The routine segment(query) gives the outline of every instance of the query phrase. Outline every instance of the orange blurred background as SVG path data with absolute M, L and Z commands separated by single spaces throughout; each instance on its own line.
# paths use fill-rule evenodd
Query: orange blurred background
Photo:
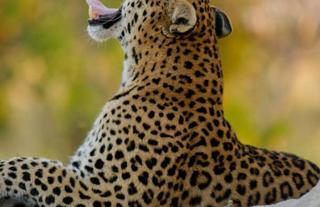
M 69 0 L 40 1 L 36 0 L 1 0 L 0 6 L 0 159 L 16 156 L 41 156 L 53 159 L 59 159 L 66 162 L 83 140 L 100 110 L 104 104 L 118 88 L 120 83 L 123 53 L 118 43 L 114 40 L 99 44 L 90 40 L 86 32 L 87 8 L 85 1 Z M 220 46 L 225 74 L 225 107 L 226 115 L 242 142 L 263 147 L 292 152 L 316 162 L 320 164 L 320 15 L 320 1 L 310 0 L 285 0 L 281 1 L 259 0 L 221 0 L 211 2 L 228 13 L 233 23 L 234 31 L 232 35 L 220 41 Z M 119 6 L 122 1 L 103 1 L 109 6 Z

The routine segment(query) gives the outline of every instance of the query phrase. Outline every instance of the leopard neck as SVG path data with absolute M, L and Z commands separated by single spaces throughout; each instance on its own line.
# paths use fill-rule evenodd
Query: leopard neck
M 217 109 L 223 111 L 223 74 L 217 44 L 217 40 L 213 35 L 208 37 L 207 36 L 195 38 L 191 37 L 184 39 L 173 39 L 166 38 L 153 40 L 151 43 L 136 44 L 127 48 L 125 56 L 125 67 L 126 79 L 124 86 L 147 84 L 149 82 L 153 85 L 164 88 L 167 85 L 172 85 L 176 89 L 180 88 L 191 93 L 186 98 L 191 99 L 200 97 L 205 97 L 209 100 L 211 105 L 215 105 Z M 177 93 L 181 93 L 181 90 L 177 90 Z
M 125 64 L 129 66 L 127 80 L 123 88 L 125 92 L 136 86 L 141 88 L 145 88 L 150 94 L 155 90 L 167 96 L 159 101 L 167 101 L 166 105 L 171 105 L 173 100 L 176 107 L 182 110 L 182 114 L 186 114 L 189 125 L 206 127 L 210 136 L 211 145 L 218 143 L 217 139 L 225 140 L 228 143 L 232 143 L 241 148 L 241 144 L 237 138 L 236 133 L 232 130 L 231 126 L 224 117 L 223 98 L 223 75 L 219 53 L 217 46 L 217 40 L 213 35 L 196 38 L 190 37 L 187 39 L 170 39 L 156 40 L 160 43 L 138 45 L 132 46 L 130 50 L 126 50 L 126 55 Z

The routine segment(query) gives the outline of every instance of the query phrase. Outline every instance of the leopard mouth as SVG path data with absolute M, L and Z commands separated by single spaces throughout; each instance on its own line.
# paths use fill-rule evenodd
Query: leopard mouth
M 87 2 L 89 6 L 89 18 L 88 22 L 89 26 L 101 26 L 105 29 L 109 29 L 111 27 L 116 23 L 121 20 L 122 15 L 121 8 L 117 9 L 111 8 L 109 8 L 104 5 L 98 0 L 87 0 Z

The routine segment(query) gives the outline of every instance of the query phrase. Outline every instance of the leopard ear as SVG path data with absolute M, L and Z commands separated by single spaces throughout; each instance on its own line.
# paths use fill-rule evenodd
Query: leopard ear
M 215 21 L 215 28 L 216 34 L 218 38 L 222 38 L 227 36 L 232 33 L 232 28 L 231 23 L 228 17 L 224 12 L 217 8 L 213 7 L 212 6 L 213 13 L 214 11 Z
M 175 0 L 171 2 L 171 8 L 169 13 L 170 17 L 170 25 L 167 31 L 173 35 L 178 35 L 187 33 L 192 30 L 195 26 L 197 22 L 197 18 L 195 9 L 191 3 L 190 3 L 186 0 Z

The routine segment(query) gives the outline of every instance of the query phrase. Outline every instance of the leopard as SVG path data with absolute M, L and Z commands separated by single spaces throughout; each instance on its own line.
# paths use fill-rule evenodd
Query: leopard
M 113 37 L 119 41 L 124 51 L 124 68 L 122 83 L 118 90 L 105 105 L 93 125 L 84 142 L 75 153 L 67 166 L 58 161 L 33 157 L 19 157 L 0 161 L 0 197 L 20 200 L 31 206 L 48 207 L 161 207 L 216 207 L 231 206 L 242 207 L 272 204 L 292 198 L 299 198 L 316 186 L 319 180 L 320 170 L 316 164 L 292 154 L 264 149 L 242 143 L 225 117 L 223 102 L 224 87 L 222 66 L 218 44 L 219 40 L 232 32 L 231 22 L 226 13 L 210 4 L 209 0 L 125 0 L 119 9 L 107 9 L 105 14 L 91 15 L 88 21 L 88 33 L 94 39 L 101 42 Z

